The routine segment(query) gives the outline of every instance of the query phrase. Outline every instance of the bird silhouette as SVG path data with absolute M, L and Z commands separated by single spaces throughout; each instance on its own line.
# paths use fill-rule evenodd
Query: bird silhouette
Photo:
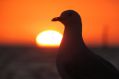
M 101 57 L 97 55 L 88 49 L 84 43 L 82 36 L 82 24 L 80 15 L 75 11 L 73 10 L 66 10 L 58 17 L 52 19 L 52 21 L 60 21 L 65 27 L 65 28 L 62 41 L 60 46 L 59 48 L 59 52 L 57 56 L 56 63 L 57 68 L 60 75 L 61 75 L 62 79 L 119 79 L 119 72 L 112 64 Z

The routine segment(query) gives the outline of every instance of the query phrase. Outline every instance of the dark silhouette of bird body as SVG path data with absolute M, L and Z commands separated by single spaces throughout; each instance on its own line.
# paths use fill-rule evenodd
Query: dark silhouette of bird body
M 59 51 L 56 62 L 57 64 L 58 71 L 63 79 L 119 79 L 119 73 L 117 69 L 110 63 L 104 59 L 90 51 L 85 45 L 82 36 L 82 25 L 80 15 L 76 12 L 72 10 L 67 10 L 63 12 L 60 17 L 57 17 L 52 20 L 53 21 L 59 21 L 64 24 L 65 28 L 63 38 L 60 46 Z

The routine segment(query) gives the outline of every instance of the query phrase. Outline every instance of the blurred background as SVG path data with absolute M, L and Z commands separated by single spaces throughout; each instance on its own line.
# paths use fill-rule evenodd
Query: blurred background
M 119 1 L 117 0 L 78 0 L 76 1 L 72 0 L 68 1 L 60 0 L 61 1 L 55 0 L 4 0 L 0 0 L 0 79 L 10 78 L 15 77 L 13 78 L 31 79 L 35 78 L 48 79 L 60 79 L 60 77 L 56 70 L 55 61 L 58 49 L 58 47 L 41 47 L 36 44 L 36 38 L 39 34 L 40 33 L 45 30 L 55 30 L 63 34 L 64 28 L 64 27 L 61 23 L 57 22 L 51 22 L 51 19 L 55 17 L 60 15 L 61 12 L 68 9 L 72 9 L 77 11 L 81 15 L 83 26 L 83 36 L 85 43 L 87 46 L 89 48 L 97 54 L 101 56 L 110 62 L 119 70 L 119 30 L 118 32 L 119 26 Z

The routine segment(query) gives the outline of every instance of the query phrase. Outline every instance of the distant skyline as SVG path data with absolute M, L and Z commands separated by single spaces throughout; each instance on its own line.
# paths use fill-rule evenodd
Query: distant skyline
M 103 45 L 103 30 L 106 24 L 108 27 L 108 45 L 119 45 L 119 21 L 119 1 L 117 0 L 75 0 L 77 1 L 72 0 L 68 1 L 64 0 L 22 0 L 1 0 L 0 3 L 0 45 L 3 44 L 3 45 L 6 44 L 35 44 L 35 39 L 38 34 L 42 31 L 49 29 L 56 30 L 62 33 L 64 28 L 62 24 L 58 22 L 51 22 L 51 19 L 55 17 L 60 15 L 61 12 L 68 9 L 72 9 L 78 11 L 80 14 L 82 19 L 83 27 L 83 34 L 84 40 L 87 45 Z

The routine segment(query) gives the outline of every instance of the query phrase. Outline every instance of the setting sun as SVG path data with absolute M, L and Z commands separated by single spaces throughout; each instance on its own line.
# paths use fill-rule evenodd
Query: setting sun
M 36 38 L 36 42 L 38 46 L 59 46 L 62 38 L 62 34 L 59 33 L 59 32 L 52 30 L 48 30 L 44 31 L 38 34 Z

